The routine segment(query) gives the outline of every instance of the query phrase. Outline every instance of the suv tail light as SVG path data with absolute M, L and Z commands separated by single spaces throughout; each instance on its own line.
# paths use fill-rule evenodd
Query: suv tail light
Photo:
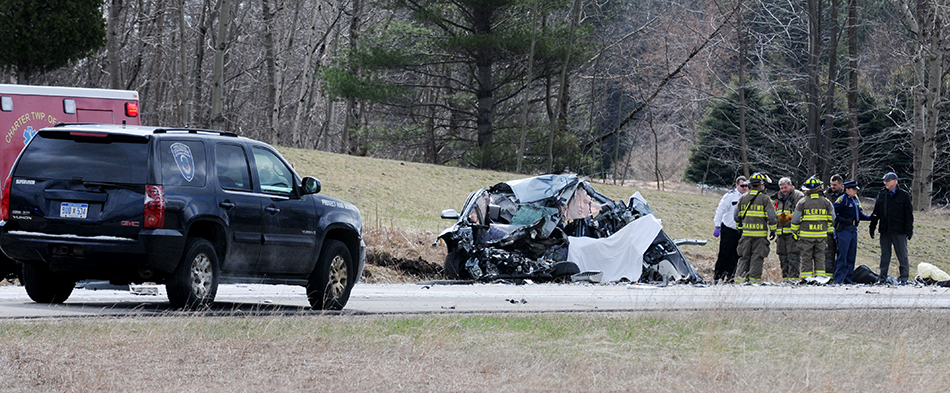
M 146 185 L 146 191 L 144 207 L 144 227 L 154 229 L 159 228 L 163 228 L 165 216 L 165 196 L 162 186 L 154 185 Z
M 9 208 L 10 190 L 12 183 L 12 177 L 8 177 L 5 181 L 2 187 L 0 197 L 0 220 L 4 221 L 9 219 Z

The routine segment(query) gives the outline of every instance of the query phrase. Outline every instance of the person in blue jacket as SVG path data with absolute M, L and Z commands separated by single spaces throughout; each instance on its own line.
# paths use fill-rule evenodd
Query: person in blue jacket
M 860 220 L 870 220 L 871 216 L 864 214 L 857 196 L 859 188 L 855 180 L 850 180 L 843 183 L 845 193 L 835 200 L 834 207 L 836 216 L 835 223 L 835 234 L 837 246 L 837 256 L 835 263 L 833 278 L 835 284 L 850 284 L 855 265 L 857 240 L 857 227 Z

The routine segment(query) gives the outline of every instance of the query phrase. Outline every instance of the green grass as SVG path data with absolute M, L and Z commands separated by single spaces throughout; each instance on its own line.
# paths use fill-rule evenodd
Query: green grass
M 526 177 L 518 174 L 432 165 L 401 161 L 349 156 L 309 150 L 281 148 L 282 155 L 295 164 L 298 173 L 319 178 L 323 184 L 323 193 L 353 203 L 361 210 L 365 227 L 403 228 L 408 230 L 438 233 L 452 222 L 439 219 L 440 211 L 449 208 L 459 210 L 469 193 L 482 187 L 489 187 L 499 182 Z M 712 218 L 722 193 L 711 191 L 700 193 L 697 187 L 673 183 L 668 184 L 676 191 L 657 191 L 654 183 L 647 183 L 640 188 L 592 182 L 594 189 L 614 199 L 626 200 L 636 191 L 640 191 L 663 223 L 665 231 L 673 238 L 692 238 L 707 239 L 711 242 L 705 247 L 688 246 L 683 249 L 704 276 L 709 277 L 718 248 L 718 240 L 712 237 Z M 950 272 L 950 258 L 946 257 L 946 247 L 950 242 L 950 213 L 940 210 L 917 214 L 914 238 L 908 243 L 913 275 L 916 271 L 916 265 L 921 262 L 930 263 Z M 869 238 L 866 224 L 862 224 L 859 233 L 857 265 L 866 264 L 874 270 L 878 270 L 880 250 L 878 240 Z M 778 262 L 774 249 L 765 265 L 777 268 Z M 896 272 L 897 260 L 893 259 L 890 271 Z

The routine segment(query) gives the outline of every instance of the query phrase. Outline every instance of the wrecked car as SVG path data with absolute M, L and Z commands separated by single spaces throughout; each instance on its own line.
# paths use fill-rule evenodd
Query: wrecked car
M 605 281 L 704 283 L 703 279 L 685 258 L 674 241 L 663 230 L 644 198 L 637 192 L 626 202 L 613 200 L 595 191 L 588 182 L 572 174 L 562 175 L 546 175 L 504 182 L 471 192 L 460 212 L 448 208 L 441 213 L 442 219 L 456 219 L 455 224 L 443 231 L 437 239 L 445 242 L 448 251 L 444 265 L 444 273 L 448 279 L 468 279 L 486 282 L 499 280 L 566 281 L 572 280 Z

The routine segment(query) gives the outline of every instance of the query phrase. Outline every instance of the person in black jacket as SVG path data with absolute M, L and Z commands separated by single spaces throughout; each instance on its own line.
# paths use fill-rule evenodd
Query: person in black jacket
M 894 172 L 889 172 L 883 176 L 885 187 L 877 196 L 870 224 L 870 237 L 874 238 L 875 230 L 879 222 L 881 253 L 879 283 L 886 283 L 892 248 L 899 262 L 899 277 L 898 282 L 901 286 L 907 284 L 909 276 L 909 265 L 907 247 L 907 241 L 913 237 L 913 208 L 910 194 L 897 186 L 898 178 Z

